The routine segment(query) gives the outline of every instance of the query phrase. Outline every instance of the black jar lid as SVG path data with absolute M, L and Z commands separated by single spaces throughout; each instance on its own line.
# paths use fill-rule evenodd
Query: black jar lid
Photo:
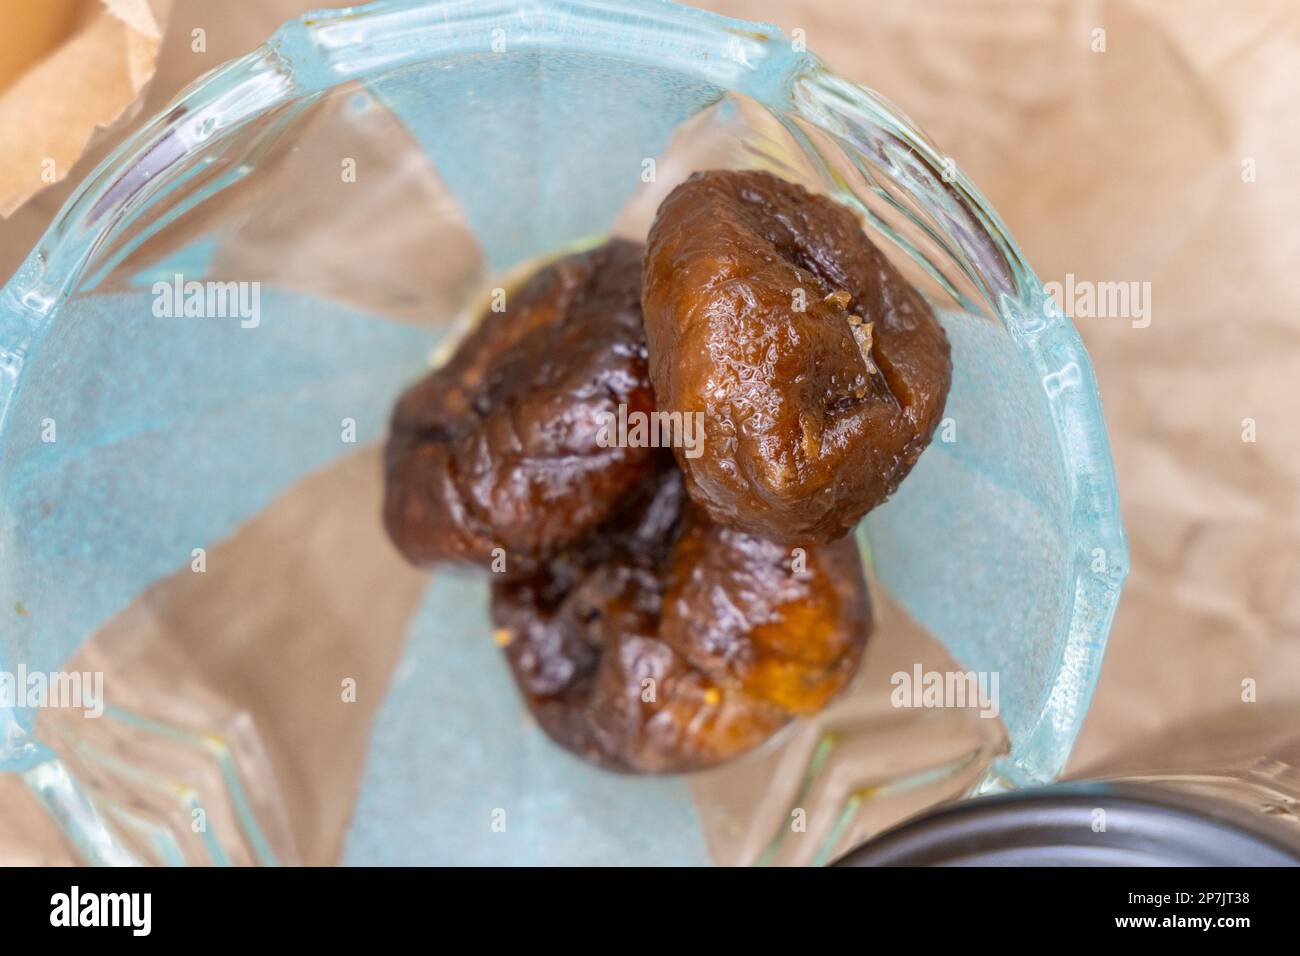
M 1300 866 L 1300 829 L 1273 822 L 1240 806 L 1149 783 L 1111 783 L 1067 783 L 962 801 L 912 820 L 881 835 L 837 861 L 839 866 Z

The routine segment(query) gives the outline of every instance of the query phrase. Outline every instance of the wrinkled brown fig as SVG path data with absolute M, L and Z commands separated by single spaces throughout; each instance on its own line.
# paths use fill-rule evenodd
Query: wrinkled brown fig
M 852 538 L 796 550 L 715 524 L 696 506 L 690 506 L 664 575 L 666 591 L 659 636 L 691 665 L 724 682 L 733 682 L 750 694 L 801 716 L 817 712 L 847 683 L 857 667 L 869 622 L 869 609 L 858 550 Z
M 495 549 L 502 548 L 513 568 L 553 553 L 610 516 L 648 470 L 655 448 L 601 447 L 601 425 L 624 404 L 630 413 L 654 410 L 639 301 L 642 247 L 622 240 L 563 259 L 539 271 L 508 297 L 504 313 L 488 312 L 447 362 L 405 393 L 394 411 L 386 452 L 385 527 L 399 550 L 417 566 L 448 559 L 490 565 Z
M 693 459 L 676 451 L 692 497 L 721 525 L 787 542 L 832 540 L 845 534 L 860 517 L 895 491 L 929 441 L 941 417 L 951 377 L 948 340 L 928 305 L 866 236 L 849 209 L 766 173 L 716 171 L 694 174 L 665 198 L 649 235 L 643 278 L 643 302 L 653 385 L 660 411 L 704 414 L 703 453 Z
M 532 713 L 549 736 L 566 748 L 604 767 L 634 772 L 680 772 L 711 767 L 753 749 L 796 714 L 812 713 L 847 684 L 857 667 L 871 625 L 870 606 L 855 545 L 848 539 L 799 552 L 713 525 L 703 511 L 683 502 L 680 475 L 676 469 L 648 481 L 626 512 L 532 576 L 498 580 L 493 586 L 492 614 L 514 674 Z

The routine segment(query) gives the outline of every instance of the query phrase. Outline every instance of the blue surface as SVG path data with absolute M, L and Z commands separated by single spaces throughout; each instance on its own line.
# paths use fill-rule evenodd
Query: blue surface
M 374 83 L 371 89 L 409 128 L 464 211 L 492 268 L 499 269 L 545 254 L 577 238 L 604 233 L 641 182 L 643 160 L 660 155 L 676 126 L 719 98 L 722 90 L 684 75 L 603 57 L 526 51 L 453 57 L 425 69 L 409 69 Z
M 1038 379 L 1008 346 L 1006 330 L 988 320 L 966 314 L 946 313 L 943 320 L 952 346 L 953 381 L 944 415 L 955 425 L 955 441 L 944 442 L 942 428 L 894 497 L 868 515 L 865 524 L 881 582 L 967 669 L 999 673 L 1001 717 L 1013 739 L 1030 731 L 1042 711 L 1061 664 L 1064 643 L 1072 597 L 1068 482 Z
M 425 366 L 433 338 L 429 332 L 294 294 L 262 288 L 260 327 L 243 329 L 238 318 L 155 318 L 150 291 L 86 296 L 68 301 L 29 362 L 8 419 L 0 466 L 0 669 L 23 661 L 30 672 L 55 670 L 97 629 L 154 581 L 190 564 L 192 550 L 221 540 L 301 476 L 384 435 L 391 404 L 402 385 Z M 0 718 L 29 730 L 36 712 L 20 708 Z M 357 420 L 357 444 L 343 443 L 341 420 Z M 55 442 L 42 442 L 45 420 L 53 421 Z

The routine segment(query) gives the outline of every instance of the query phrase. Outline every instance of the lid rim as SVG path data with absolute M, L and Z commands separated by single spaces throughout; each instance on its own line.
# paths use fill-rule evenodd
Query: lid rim
M 1132 865 L 1135 860 L 1177 865 L 1258 866 L 1300 866 L 1300 834 L 1239 807 L 1156 784 L 1090 782 L 1065 784 L 971 799 L 907 821 L 843 856 L 835 866 L 908 866 L 1045 865 L 1054 862 L 1088 862 L 1094 865 Z

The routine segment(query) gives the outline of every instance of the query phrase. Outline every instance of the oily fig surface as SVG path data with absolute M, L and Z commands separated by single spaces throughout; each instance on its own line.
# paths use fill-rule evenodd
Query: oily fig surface
M 608 518 L 651 467 L 657 448 L 602 446 L 598 439 L 604 416 L 616 414 L 621 403 L 630 411 L 650 412 L 654 406 L 640 306 L 641 245 L 617 239 L 595 249 L 567 257 L 543 268 L 507 297 L 504 312 L 487 312 L 449 360 L 403 394 L 394 411 L 385 457 L 386 479 L 383 519 L 391 539 L 408 560 L 423 567 L 445 559 L 489 566 L 498 547 L 516 567 L 554 553 Z
M 786 542 L 825 542 L 845 535 L 866 512 L 890 495 L 911 469 L 940 421 L 951 379 L 950 345 L 930 307 L 871 241 L 850 209 L 762 171 L 713 171 L 694 174 L 665 198 L 649 234 L 643 275 L 643 301 L 652 380 L 659 410 L 704 414 L 705 441 L 699 457 L 677 456 L 692 495 L 720 525 Z
M 753 749 L 794 716 L 816 711 L 851 680 L 871 626 L 869 603 L 856 547 L 848 540 L 810 547 L 802 558 L 772 543 L 715 526 L 704 512 L 684 501 L 680 474 L 673 469 L 647 480 L 629 508 L 585 542 L 555 558 L 535 574 L 498 579 L 492 586 L 492 614 L 514 676 L 530 710 L 551 739 L 590 761 L 612 769 L 639 772 L 681 772 L 711 767 Z

